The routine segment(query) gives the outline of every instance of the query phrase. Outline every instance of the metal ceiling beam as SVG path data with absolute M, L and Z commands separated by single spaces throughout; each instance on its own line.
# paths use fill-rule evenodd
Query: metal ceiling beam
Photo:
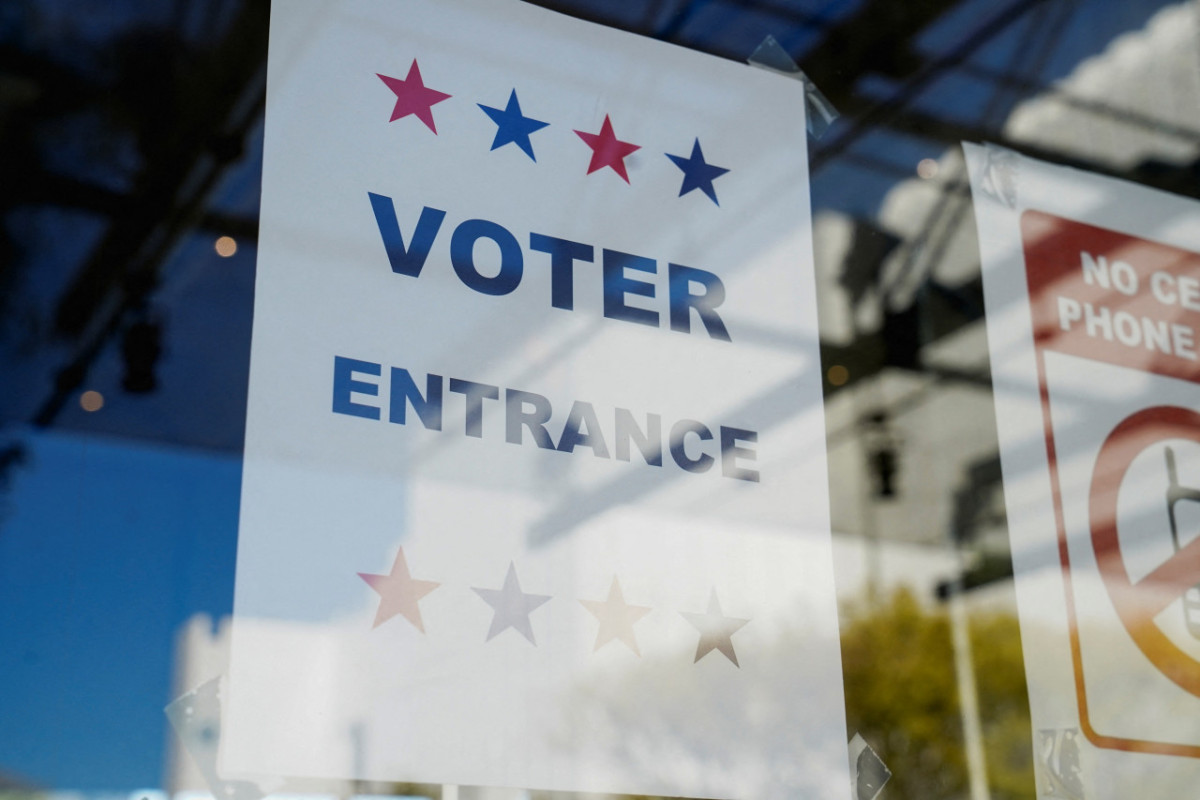
M 85 331 L 105 304 L 105 297 L 139 275 L 143 278 L 156 271 L 162 249 L 156 242 L 177 237 L 182 219 L 198 214 L 197 201 L 205 198 L 180 196 L 187 184 L 213 160 L 213 147 L 232 134 L 230 117 L 249 84 L 263 71 L 266 51 L 268 15 L 264 5 L 249 0 L 242 5 L 224 40 L 194 68 L 201 73 L 190 77 L 174 90 L 185 94 L 180 103 L 189 113 L 169 130 L 162 130 L 161 150 L 145 166 L 127 207 L 115 220 L 63 294 L 56 309 L 55 326 L 61 333 L 78 336 Z
M 248 0 L 240 8 L 224 39 L 210 54 L 202 66 L 212 70 L 179 87 L 179 91 L 194 90 L 183 102 L 190 103 L 188 119 L 170 130 L 171 139 L 145 167 L 142 180 L 129 199 L 130 206 L 114 219 L 60 300 L 56 317 L 58 331 L 77 337 L 76 347 L 67 362 L 58 370 L 51 393 L 35 412 L 32 422 L 41 428 L 52 423 L 73 392 L 82 384 L 93 361 L 110 337 L 119 331 L 127 312 L 138 307 L 157 283 L 158 272 L 178 240 L 202 218 L 209 195 L 229 158 L 228 142 L 234 139 L 239 147 L 261 113 L 264 86 L 268 12 L 265 4 Z M 226 147 L 225 159 L 214 157 L 222 148 Z
M 918 35 L 945 13 L 959 4 L 957 0 L 914 0 L 907 2 L 892 0 L 866 0 L 854 13 L 826 28 L 825 36 L 819 43 L 798 57 L 797 63 L 833 105 L 839 108 L 854 95 L 857 82 L 866 73 L 877 73 L 900 79 L 916 74 L 922 69 L 923 59 L 913 50 L 912 43 Z
M 907 107 L 937 78 L 950 69 L 964 62 L 985 44 L 1025 15 L 1029 11 L 1049 0 L 1017 0 L 989 19 L 974 32 L 948 51 L 929 62 L 907 80 L 895 95 L 877 104 L 855 118 L 844 132 L 825 144 L 817 146 L 811 158 L 811 171 L 815 173 L 876 127 L 887 124 L 889 119 Z M 824 85 L 802 64 L 811 77 L 836 106 L 838 101 L 828 94 Z

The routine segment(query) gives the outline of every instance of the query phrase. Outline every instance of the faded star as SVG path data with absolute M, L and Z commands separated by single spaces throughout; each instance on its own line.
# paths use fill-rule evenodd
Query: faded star
M 574 132 L 593 150 L 587 174 L 590 174 L 606 166 L 611 167 L 626 183 L 630 182 L 624 161 L 625 157 L 638 150 L 641 146 L 618 140 L 614 132 L 610 119 L 607 114 L 599 133 L 593 134 L 577 130 Z
M 376 628 L 396 615 L 401 615 L 423 633 L 425 632 L 418 602 L 441 585 L 436 582 L 411 579 L 402 546 L 398 551 L 390 573 L 385 575 L 357 573 L 381 598 L 372 628 Z
M 713 183 L 715 179 L 727 173 L 728 169 L 709 164 L 705 160 L 697 137 L 690 156 L 686 158 L 670 154 L 666 154 L 669 159 L 684 172 L 679 197 L 697 189 L 703 191 L 715 204 L 719 205 Z
M 479 106 L 498 127 L 491 148 L 493 150 L 509 143 L 514 143 L 533 160 L 536 161 L 529 135 L 549 125 L 550 124 L 523 115 L 515 90 L 513 89 L 507 104 L 503 110 L 479 104 Z
M 600 623 L 594 648 L 594 652 L 609 642 L 615 640 L 619 640 L 640 657 L 640 652 L 632 626 L 652 610 L 648 607 L 634 606 L 626 603 L 617 578 L 614 574 L 606 601 L 579 600 L 580 602 Z
M 532 644 L 536 644 L 529 616 L 531 612 L 550 600 L 550 596 L 531 594 L 522 591 L 517 576 L 514 563 L 510 562 L 503 587 L 498 590 L 472 587 L 472 590 L 494 609 L 494 616 L 485 641 L 489 641 L 505 629 L 512 628 L 520 633 Z
M 715 588 L 711 592 L 707 611 L 701 614 L 681 612 L 682 616 L 701 633 L 694 661 L 696 662 L 713 650 L 718 650 L 723 654 L 736 666 L 740 667 L 731 639 L 732 635 L 748 623 L 748 619 L 733 618 L 724 616 Z
M 391 122 L 409 115 L 416 115 L 432 132 L 437 133 L 432 112 L 432 106 L 451 97 L 451 95 L 425 87 L 416 59 L 414 59 L 406 78 L 402 80 L 376 73 L 377 75 L 397 97 L 390 120 Z

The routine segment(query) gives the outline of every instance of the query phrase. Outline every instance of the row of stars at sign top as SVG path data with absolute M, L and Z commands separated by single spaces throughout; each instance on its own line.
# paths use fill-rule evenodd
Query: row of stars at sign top
M 425 630 L 419 606 L 420 600 L 442 585 L 438 582 L 414 579 L 410 575 L 403 549 L 400 547 L 389 575 L 357 573 L 380 597 L 373 625 L 377 627 L 397 616 L 402 616 L 423 634 Z M 510 627 L 536 646 L 530 614 L 553 598 L 549 596 L 523 592 L 514 565 L 510 563 L 502 587 L 498 589 L 472 587 L 472 591 L 493 609 L 493 618 L 485 641 L 489 641 Z M 628 604 L 625 600 L 618 579 L 614 576 L 606 600 L 579 600 L 580 604 L 597 619 L 599 627 L 593 652 L 618 639 L 640 658 L 640 653 L 633 625 L 651 612 L 652 608 Z M 725 616 L 714 588 L 705 613 L 680 613 L 700 634 L 694 663 L 715 650 L 726 656 L 735 666 L 739 666 L 731 637 L 750 620 Z
M 405 79 L 376 74 L 396 96 L 390 122 L 412 115 L 421 120 L 436 136 L 437 132 L 432 107 L 452 96 L 425 86 L 415 58 Z M 510 144 L 515 145 L 536 162 L 530 135 L 549 126 L 549 123 L 523 115 L 515 88 L 510 93 L 506 107 L 502 109 L 481 104 L 476 104 L 498 127 L 490 150 Z M 617 173 L 626 183 L 630 183 L 624 159 L 642 147 L 617 138 L 610 119 L 607 114 L 598 134 L 574 130 L 592 152 L 587 175 L 607 167 Z M 713 182 L 730 170 L 706 163 L 698 138 L 695 138 L 690 156 L 664 154 L 684 173 L 679 197 L 698 189 L 719 205 Z

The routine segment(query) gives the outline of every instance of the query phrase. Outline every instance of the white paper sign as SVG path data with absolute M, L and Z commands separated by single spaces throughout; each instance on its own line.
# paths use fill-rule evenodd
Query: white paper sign
M 1194 202 L 1123 182 L 1032 161 L 1007 151 L 966 146 L 980 241 L 1004 483 L 1033 720 L 1040 797 L 1114 798 L 1192 796 L 1200 782 L 1200 492 L 1200 207 Z
M 803 85 L 783 77 L 502 0 L 316 2 L 281 2 L 273 6 L 261 226 L 229 703 L 222 745 L 222 767 L 237 772 L 723 798 L 846 796 L 848 782 L 837 616 L 833 583 L 803 110 Z

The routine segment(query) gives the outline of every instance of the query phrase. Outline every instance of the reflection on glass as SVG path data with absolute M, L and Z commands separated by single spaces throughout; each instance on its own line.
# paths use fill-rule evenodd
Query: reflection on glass
M 837 595 L 852 609 L 841 620 L 849 724 L 896 774 L 881 796 L 957 799 L 961 797 L 1191 797 L 1198 782 L 1185 757 L 1157 756 L 1144 771 L 1096 749 L 1077 717 L 1074 680 L 1030 681 L 1030 703 L 1055 710 L 1031 727 L 1008 702 L 1020 639 L 1012 624 L 992 627 L 988 615 L 1016 614 L 1010 546 L 1046 575 L 1060 568 L 1056 549 L 1026 547 L 1024 519 L 1009 527 L 1001 489 L 1028 476 L 1001 475 L 994 394 L 1005 404 L 1011 376 L 989 359 L 976 235 L 960 140 L 988 141 L 1010 148 L 987 172 L 994 198 L 1010 205 L 1021 201 L 1021 160 L 1014 153 L 1190 198 L 1196 195 L 1200 70 L 1195 59 L 1196 4 L 1166 1 L 1044 3 L 807 2 L 756 4 L 555 0 L 540 5 L 740 62 L 770 33 L 842 116 L 817 140 L 795 131 L 791 146 L 809 150 Z M 189 622 L 197 612 L 228 619 L 230 608 L 258 242 L 268 5 L 243 1 L 92 4 L 72 0 L 0 2 L 0 793 L 21 797 L 199 800 L 213 791 L 186 752 L 163 755 L 171 739 L 161 709 L 228 671 L 227 630 Z M 388 403 L 392 366 L 410 370 L 414 393 L 428 399 L 430 374 L 443 376 L 443 425 L 463 441 L 395 451 L 391 465 L 448 463 L 448 450 L 473 445 L 518 448 L 507 441 L 508 398 L 480 399 L 482 433 L 470 438 L 450 378 L 515 390 L 514 415 L 536 419 L 537 395 L 554 401 L 554 446 L 576 401 L 594 404 L 598 426 L 576 413 L 575 454 L 629 450 L 622 467 L 687 472 L 672 458 L 670 428 L 682 418 L 706 424 L 714 440 L 682 431 L 684 462 L 709 454 L 720 471 L 719 420 L 681 401 L 677 408 L 637 405 L 644 376 L 611 366 L 623 403 L 579 390 L 566 363 L 592 332 L 541 328 L 552 306 L 550 253 L 526 248 L 529 233 L 571 238 L 565 228 L 511 226 L 506 205 L 450 208 L 428 200 L 404 207 L 404 185 L 371 186 L 394 200 L 407 236 L 423 205 L 505 224 L 525 250 L 525 288 L 544 292 L 540 318 L 468 317 L 469 334 L 444 342 L 445 353 L 466 352 L 473 340 L 507 336 L 511 356 L 501 368 L 484 359 L 450 372 L 408 364 L 409 349 L 341 353 L 380 366 L 379 395 L 352 398 L 380 408 L 367 442 L 394 428 Z M 721 586 L 719 614 L 708 615 L 711 585 L 666 609 L 642 594 L 639 583 L 613 570 L 576 595 L 556 597 L 526 617 L 538 649 L 551 642 L 546 614 L 575 612 L 580 652 L 598 658 L 650 659 L 660 622 L 680 637 L 679 658 L 695 669 L 736 668 L 719 645 L 696 659 L 701 632 L 683 614 L 751 621 L 716 644 L 729 646 L 743 669 L 760 619 Z M 1140 674 L 1130 629 L 1155 631 L 1195 658 L 1195 579 L 1160 612 L 1128 627 L 1102 620 L 1114 606 L 1101 579 L 1077 586 L 1080 634 L 1112 722 L 1193 737 L 1195 713 L 1146 701 L 1162 680 Z M 1144 521 L 1145 536 L 1117 538 L 1132 582 L 1143 579 L 1195 540 L 1198 504 L 1169 498 L 1168 448 L 1181 490 L 1200 485 L 1200 450 L 1187 436 L 1146 448 L 1118 491 L 1118 515 Z M 390 575 L 405 551 L 414 580 L 442 584 L 401 607 L 374 632 L 421 636 L 413 617 L 432 635 L 452 583 L 399 533 L 428 519 L 437 485 L 399 487 L 395 480 L 370 485 L 390 503 L 394 540 L 347 556 L 339 611 L 371 629 L 381 596 L 357 574 Z M 550 165 L 543 138 L 554 133 L 561 104 L 540 104 L 536 85 L 573 75 L 576 53 L 532 53 L 543 58 L 530 85 L 503 85 L 500 67 L 450 89 L 421 59 L 424 82 L 456 96 L 479 123 L 479 155 Z M 608 165 L 581 179 L 606 176 L 633 191 L 653 159 L 673 181 L 660 202 L 677 201 L 686 163 L 732 169 L 684 196 L 723 211 L 741 167 L 695 130 L 656 151 L 628 117 L 600 108 L 595 119 L 563 128 L 584 159 L 592 152 L 576 133 L 599 135 L 607 112 L 616 139 L 642 147 L 626 159 L 629 185 Z M 575 710 L 614 726 L 637 711 L 637 699 L 663 700 L 662 726 L 684 753 L 644 757 L 641 766 L 664 773 L 666 763 L 688 763 L 706 740 L 658 666 L 623 683 L 629 696 L 581 681 Z M 289 783 L 266 788 L 286 795 L 506 798 L 521 791 L 409 784 Z M 485 640 L 496 612 L 472 589 L 503 591 L 511 555 L 458 583 L 456 600 L 479 615 L 475 645 L 534 647 L 516 626 Z M 979 712 L 974 724 L 961 701 L 957 657 L 940 600 L 961 600 L 967 611 Z M 601 519 L 604 495 L 581 493 L 536 529 L 545 548 L 584 521 Z M 593 485 L 588 469 L 472 476 L 492 487 L 541 482 L 577 488 Z M 1031 669 L 1057 662 L 1060 627 L 1027 626 L 1022 639 Z M 1127 302 L 1107 303 L 1114 336 L 1161 341 Z M 297 571 L 288 603 L 312 617 L 334 591 Z M 783 726 L 769 697 L 718 708 L 747 725 Z M 675 255 L 669 227 L 654 252 L 621 246 L 619 237 L 578 241 L 659 261 L 661 272 Z M 347 766 L 381 743 L 351 721 L 341 742 Z M 766 161 L 746 223 L 782 199 Z M 1091 399 L 1087 383 L 1066 389 L 1055 409 L 1082 421 Z M 586 286 L 583 261 L 573 300 L 603 321 L 600 280 Z M 370 235 L 362 241 L 383 253 L 364 190 L 346 198 Z M 332 508 L 316 521 L 340 532 L 365 523 L 353 507 Z M 662 505 L 695 503 L 701 521 L 722 517 L 716 499 L 701 491 Z M 515 560 L 522 595 L 553 596 L 525 561 Z M 552 124 L 504 144 L 501 123 L 521 119 Z M 1196 227 L 1191 215 L 1159 215 L 1159 239 Z M 983 731 L 984 792 L 964 732 Z M 1040 583 L 1045 601 L 1022 606 L 1044 616 L 1063 587 Z M 1016 330 L 1011 306 L 988 309 L 998 331 Z M 610 757 L 633 763 L 643 751 L 614 737 Z M 773 664 L 776 692 L 788 691 L 796 671 Z M 663 117 L 698 94 L 686 86 L 661 107 Z M 465 136 L 436 106 L 438 137 Z M 320 127 L 331 109 L 311 101 L 305 125 Z M 390 116 L 398 95 L 367 75 Z M 392 73 L 402 79 L 417 55 L 397 53 Z M 506 384 L 488 372 L 522 364 L 527 369 Z M 634 70 L 621 92 L 637 92 L 652 78 Z M 944 660 L 917 669 L 921 641 Z M 1079 363 L 1057 360 L 1053 379 L 1080 373 Z M 315 243 L 340 264 L 345 241 Z M 1118 388 L 1134 385 L 1113 374 L 1081 372 Z M 701 256 L 715 245 L 704 230 L 693 239 Z M 249 596 L 277 618 L 270 592 Z M 791 631 L 781 626 L 772 646 L 787 649 Z M 486 30 L 509 35 L 510 20 L 498 18 Z M 761 752 L 766 770 L 790 755 Z M 597 214 L 594 205 L 562 210 L 564 216 Z M 877 616 L 891 621 L 857 644 Z M 1022 434 L 1040 443 L 1040 418 Z M 658 212 L 627 208 L 618 221 Z M 760 429 L 760 454 L 776 435 Z M 331 144 L 331 153 L 352 149 L 349 139 Z

